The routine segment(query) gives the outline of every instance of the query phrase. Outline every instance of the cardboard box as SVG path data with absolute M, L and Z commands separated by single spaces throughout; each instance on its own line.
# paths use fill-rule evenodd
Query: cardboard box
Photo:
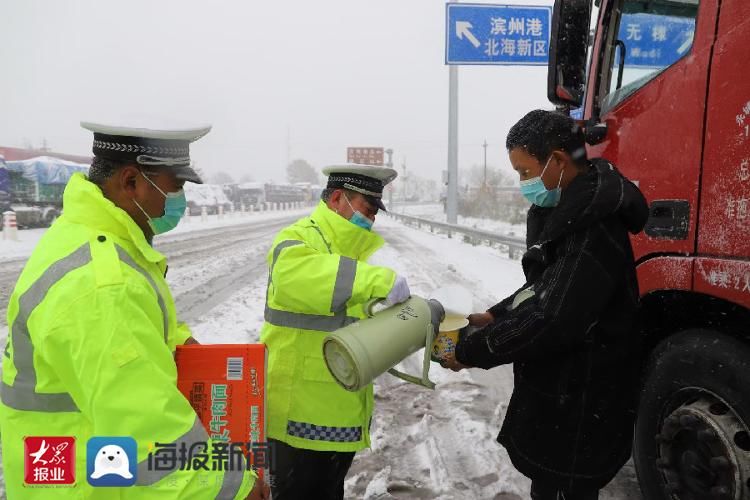
M 228 344 L 177 346 L 176 359 L 178 374 L 178 388 L 191 403 L 212 440 L 233 443 L 243 443 L 242 449 L 261 478 L 269 464 L 270 453 L 266 438 L 266 414 L 265 409 L 267 350 L 264 344 Z

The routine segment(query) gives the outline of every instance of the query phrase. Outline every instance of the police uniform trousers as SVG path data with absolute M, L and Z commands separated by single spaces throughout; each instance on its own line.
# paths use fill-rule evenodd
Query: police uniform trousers
M 355 452 L 317 451 L 292 447 L 280 441 L 270 439 L 271 462 L 270 466 L 271 472 L 270 482 L 273 500 L 344 500 L 344 481 L 354 457 Z

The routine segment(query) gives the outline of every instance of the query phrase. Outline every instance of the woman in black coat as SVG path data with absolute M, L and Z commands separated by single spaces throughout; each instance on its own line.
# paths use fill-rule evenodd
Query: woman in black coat
M 612 164 L 602 159 L 587 160 L 582 132 L 571 118 L 559 112 L 531 111 L 510 130 L 506 144 L 513 167 L 520 175 L 522 192 L 533 203 L 527 217 L 527 249 L 522 264 L 527 281 L 521 289 L 486 312 L 470 315 L 472 325 L 484 327 L 458 341 L 454 357 L 443 364 L 455 370 L 467 367 L 490 368 L 509 363 L 514 363 L 514 390 L 498 440 L 506 448 L 515 467 L 532 480 L 532 499 L 594 499 L 630 457 L 636 398 L 636 382 L 640 364 L 637 316 L 639 297 L 634 260 L 628 233 L 640 233 L 648 216 L 647 202 L 636 186 L 622 176 Z

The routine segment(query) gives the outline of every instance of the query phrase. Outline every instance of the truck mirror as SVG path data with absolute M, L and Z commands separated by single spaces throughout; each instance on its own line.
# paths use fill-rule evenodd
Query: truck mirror
M 556 0 L 554 5 L 551 29 L 550 51 L 548 66 L 548 98 L 554 105 L 578 107 L 582 105 L 585 86 L 585 68 L 590 28 L 591 0 Z

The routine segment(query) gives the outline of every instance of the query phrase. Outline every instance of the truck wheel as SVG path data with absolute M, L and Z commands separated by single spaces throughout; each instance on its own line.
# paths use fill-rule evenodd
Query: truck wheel
M 665 340 L 655 349 L 641 396 L 634 438 L 634 460 L 642 493 L 645 499 L 684 500 L 750 500 L 750 435 L 748 431 L 750 420 L 750 347 L 736 339 L 714 331 L 694 329 L 681 332 Z
M 44 215 L 44 219 L 41 225 L 44 227 L 48 227 L 51 226 L 54 221 L 59 217 L 59 213 L 58 211 L 54 209 L 49 209 Z

